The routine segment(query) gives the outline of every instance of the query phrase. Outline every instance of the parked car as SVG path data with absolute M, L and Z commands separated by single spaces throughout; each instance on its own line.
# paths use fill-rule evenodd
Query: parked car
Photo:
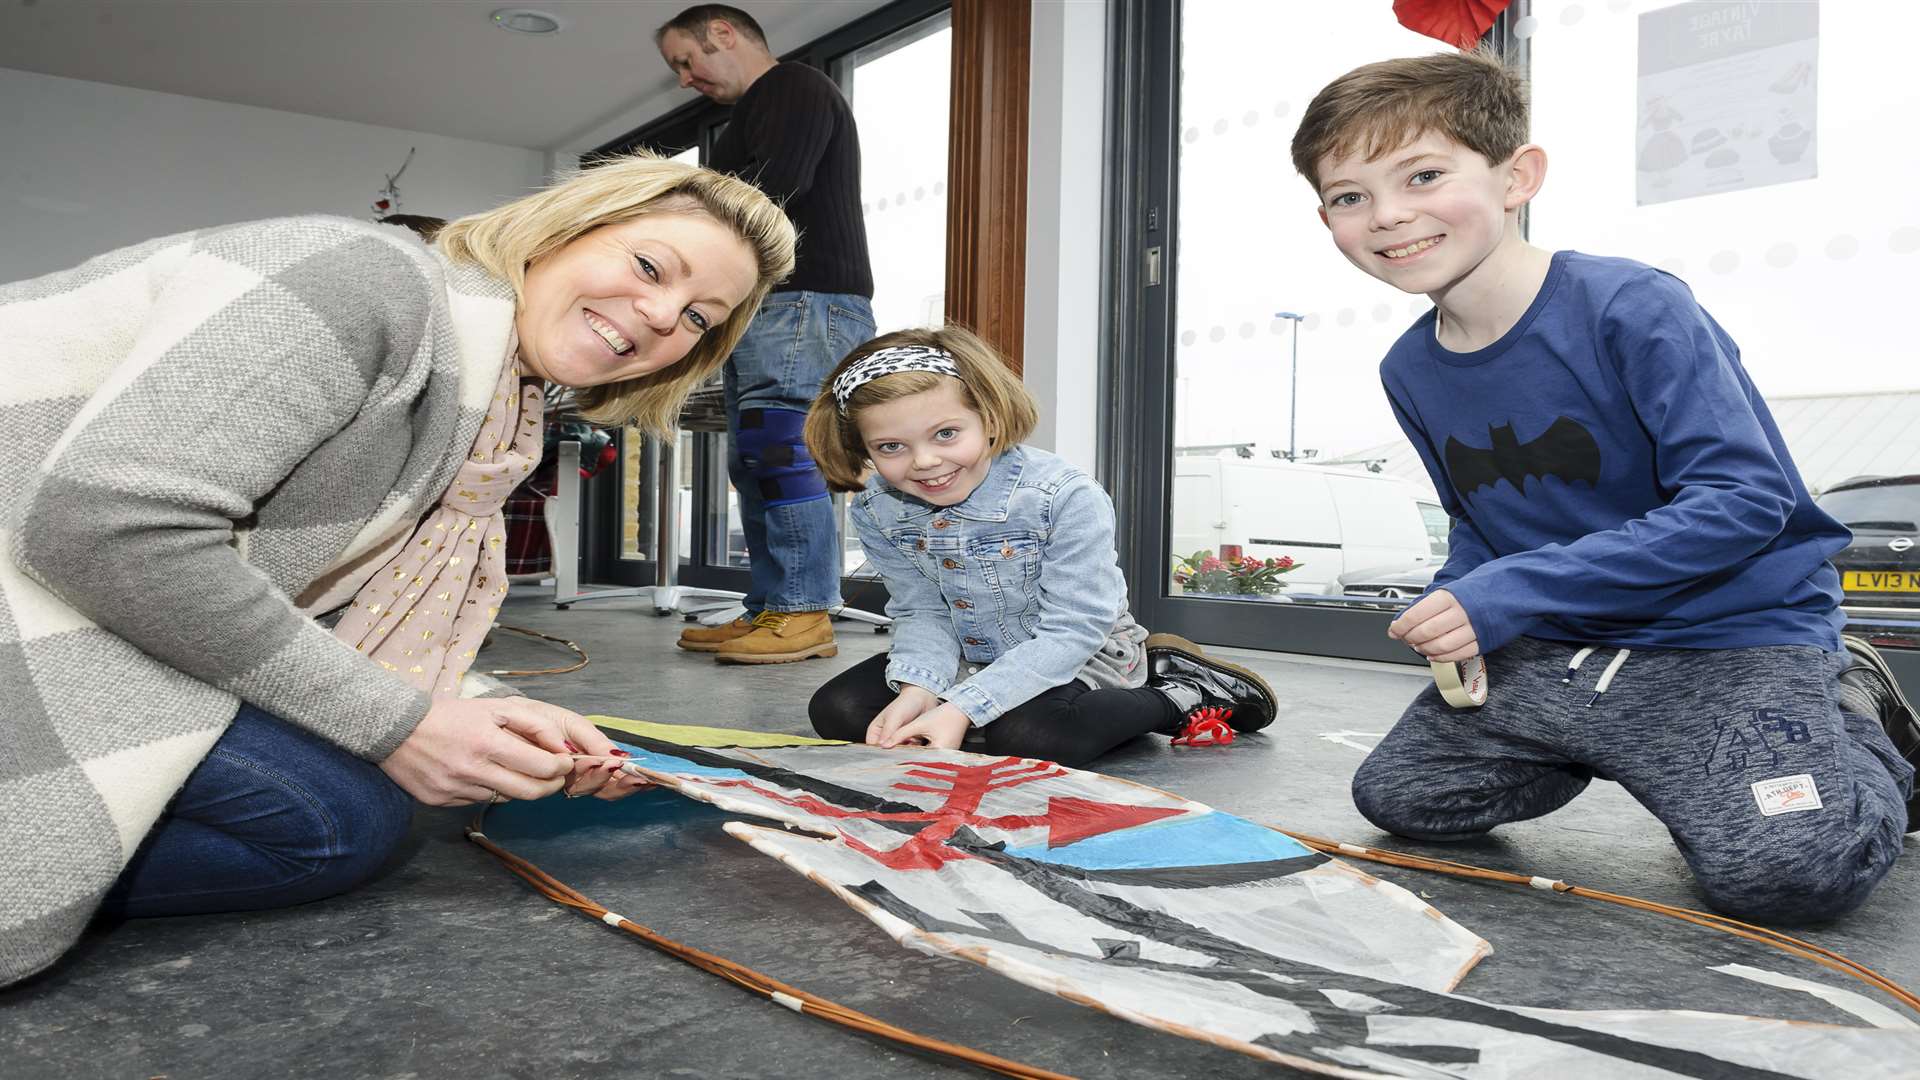
M 1431 583 L 1435 574 L 1446 560 L 1444 554 L 1410 563 L 1371 567 L 1342 574 L 1325 590 L 1329 595 L 1366 596 L 1388 599 L 1413 599 L 1419 597 Z
M 1171 546 L 1177 556 L 1235 546 L 1251 558 L 1290 557 L 1300 566 L 1284 578 L 1289 593 L 1325 594 L 1328 586 L 1352 568 L 1418 561 L 1445 553 L 1446 513 L 1417 487 L 1404 479 L 1357 470 L 1282 461 L 1218 457 L 1178 456 L 1175 461 Z
M 1920 474 L 1889 477 L 1857 477 L 1834 485 L 1816 498 L 1816 504 L 1854 532 L 1852 543 L 1831 559 L 1840 574 L 1846 602 L 1853 607 L 1920 607 Z

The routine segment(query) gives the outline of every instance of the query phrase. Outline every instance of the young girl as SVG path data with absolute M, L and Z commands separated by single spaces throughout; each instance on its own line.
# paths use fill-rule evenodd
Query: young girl
M 1129 615 L 1125 583 L 1117 562 L 1112 501 L 1094 480 L 1055 454 L 1019 444 L 1037 421 L 1035 404 L 1018 379 L 986 343 L 961 328 L 888 333 L 854 350 L 837 366 L 807 417 L 806 443 L 831 488 L 856 494 L 851 513 L 866 552 L 889 586 L 894 648 L 843 672 L 814 694 L 809 716 L 821 736 L 892 747 L 911 743 L 958 749 L 965 741 L 991 754 L 1039 758 L 1079 767 L 1133 737 L 1152 732 L 1220 742 L 1271 723 L 1276 704 L 1270 687 L 1254 673 L 1208 656 L 1185 638 L 1148 634 Z

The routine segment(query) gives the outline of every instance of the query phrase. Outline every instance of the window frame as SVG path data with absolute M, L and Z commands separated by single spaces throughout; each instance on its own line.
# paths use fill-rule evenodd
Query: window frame
M 679 552 L 678 583 L 689 586 L 745 592 L 751 587 L 747 567 L 727 565 L 726 444 L 723 434 L 706 432 L 694 433 L 690 542 L 686 551 Z M 614 432 L 620 452 L 605 480 L 588 485 L 582 513 L 581 579 L 600 584 L 636 586 L 654 582 L 654 559 L 623 557 L 621 550 L 621 495 L 625 485 L 627 430 Z M 841 69 L 856 53 L 894 36 L 909 32 L 951 9 L 951 0 L 898 0 L 778 57 L 781 62 L 796 61 L 821 70 L 845 89 Z M 644 148 L 671 155 L 698 146 L 702 163 L 706 162 L 731 109 L 698 96 L 658 118 L 603 143 L 582 155 L 582 167 L 604 158 Z M 878 611 L 885 605 L 884 587 L 871 579 L 842 577 L 843 597 L 860 596 L 858 607 Z M 644 508 L 653 505 L 657 479 L 651 472 L 638 478 L 639 502 Z

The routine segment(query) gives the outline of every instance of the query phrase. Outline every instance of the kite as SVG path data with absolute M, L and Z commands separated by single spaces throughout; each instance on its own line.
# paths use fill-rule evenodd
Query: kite
M 1574 1010 L 1507 1005 L 1459 992 L 1463 980 L 1492 947 L 1412 894 L 1271 829 L 1163 791 L 1042 761 L 923 748 L 903 752 L 803 738 L 592 717 L 630 755 L 625 766 L 680 794 L 785 827 L 728 822 L 725 831 L 838 896 L 902 945 L 931 956 L 971 961 L 1024 984 L 1143 1025 L 1321 1075 L 1500 1078 L 1531 1076 L 1840 1078 L 1885 1074 L 1890 1062 L 1920 1062 L 1920 1026 L 1881 1005 L 1870 1028 L 1669 1009 Z M 1861 999 L 1860 995 L 1808 983 L 1798 988 Z

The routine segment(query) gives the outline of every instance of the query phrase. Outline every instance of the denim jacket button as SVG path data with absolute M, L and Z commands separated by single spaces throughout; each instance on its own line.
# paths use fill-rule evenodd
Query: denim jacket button
M 975 646 L 985 644 L 985 642 L 981 639 L 970 637 L 964 639 L 966 644 Z
M 955 601 L 954 606 L 959 609 L 969 609 L 973 607 L 971 603 L 963 599 Z
M 951 558 L 947 558 L 942 560 L 942 566 L 946 569 L 951 570 L 958 569 L 960 565 L 957 561 Z
M 949 527 L 951 523 L 945 519 L 932 521 L 932 527 L 936 529 L 945 529 Z
M 926 539 L 923 538 L 916 540 L 915 545 L 917 549 L 923 551 L 927 548 Z

